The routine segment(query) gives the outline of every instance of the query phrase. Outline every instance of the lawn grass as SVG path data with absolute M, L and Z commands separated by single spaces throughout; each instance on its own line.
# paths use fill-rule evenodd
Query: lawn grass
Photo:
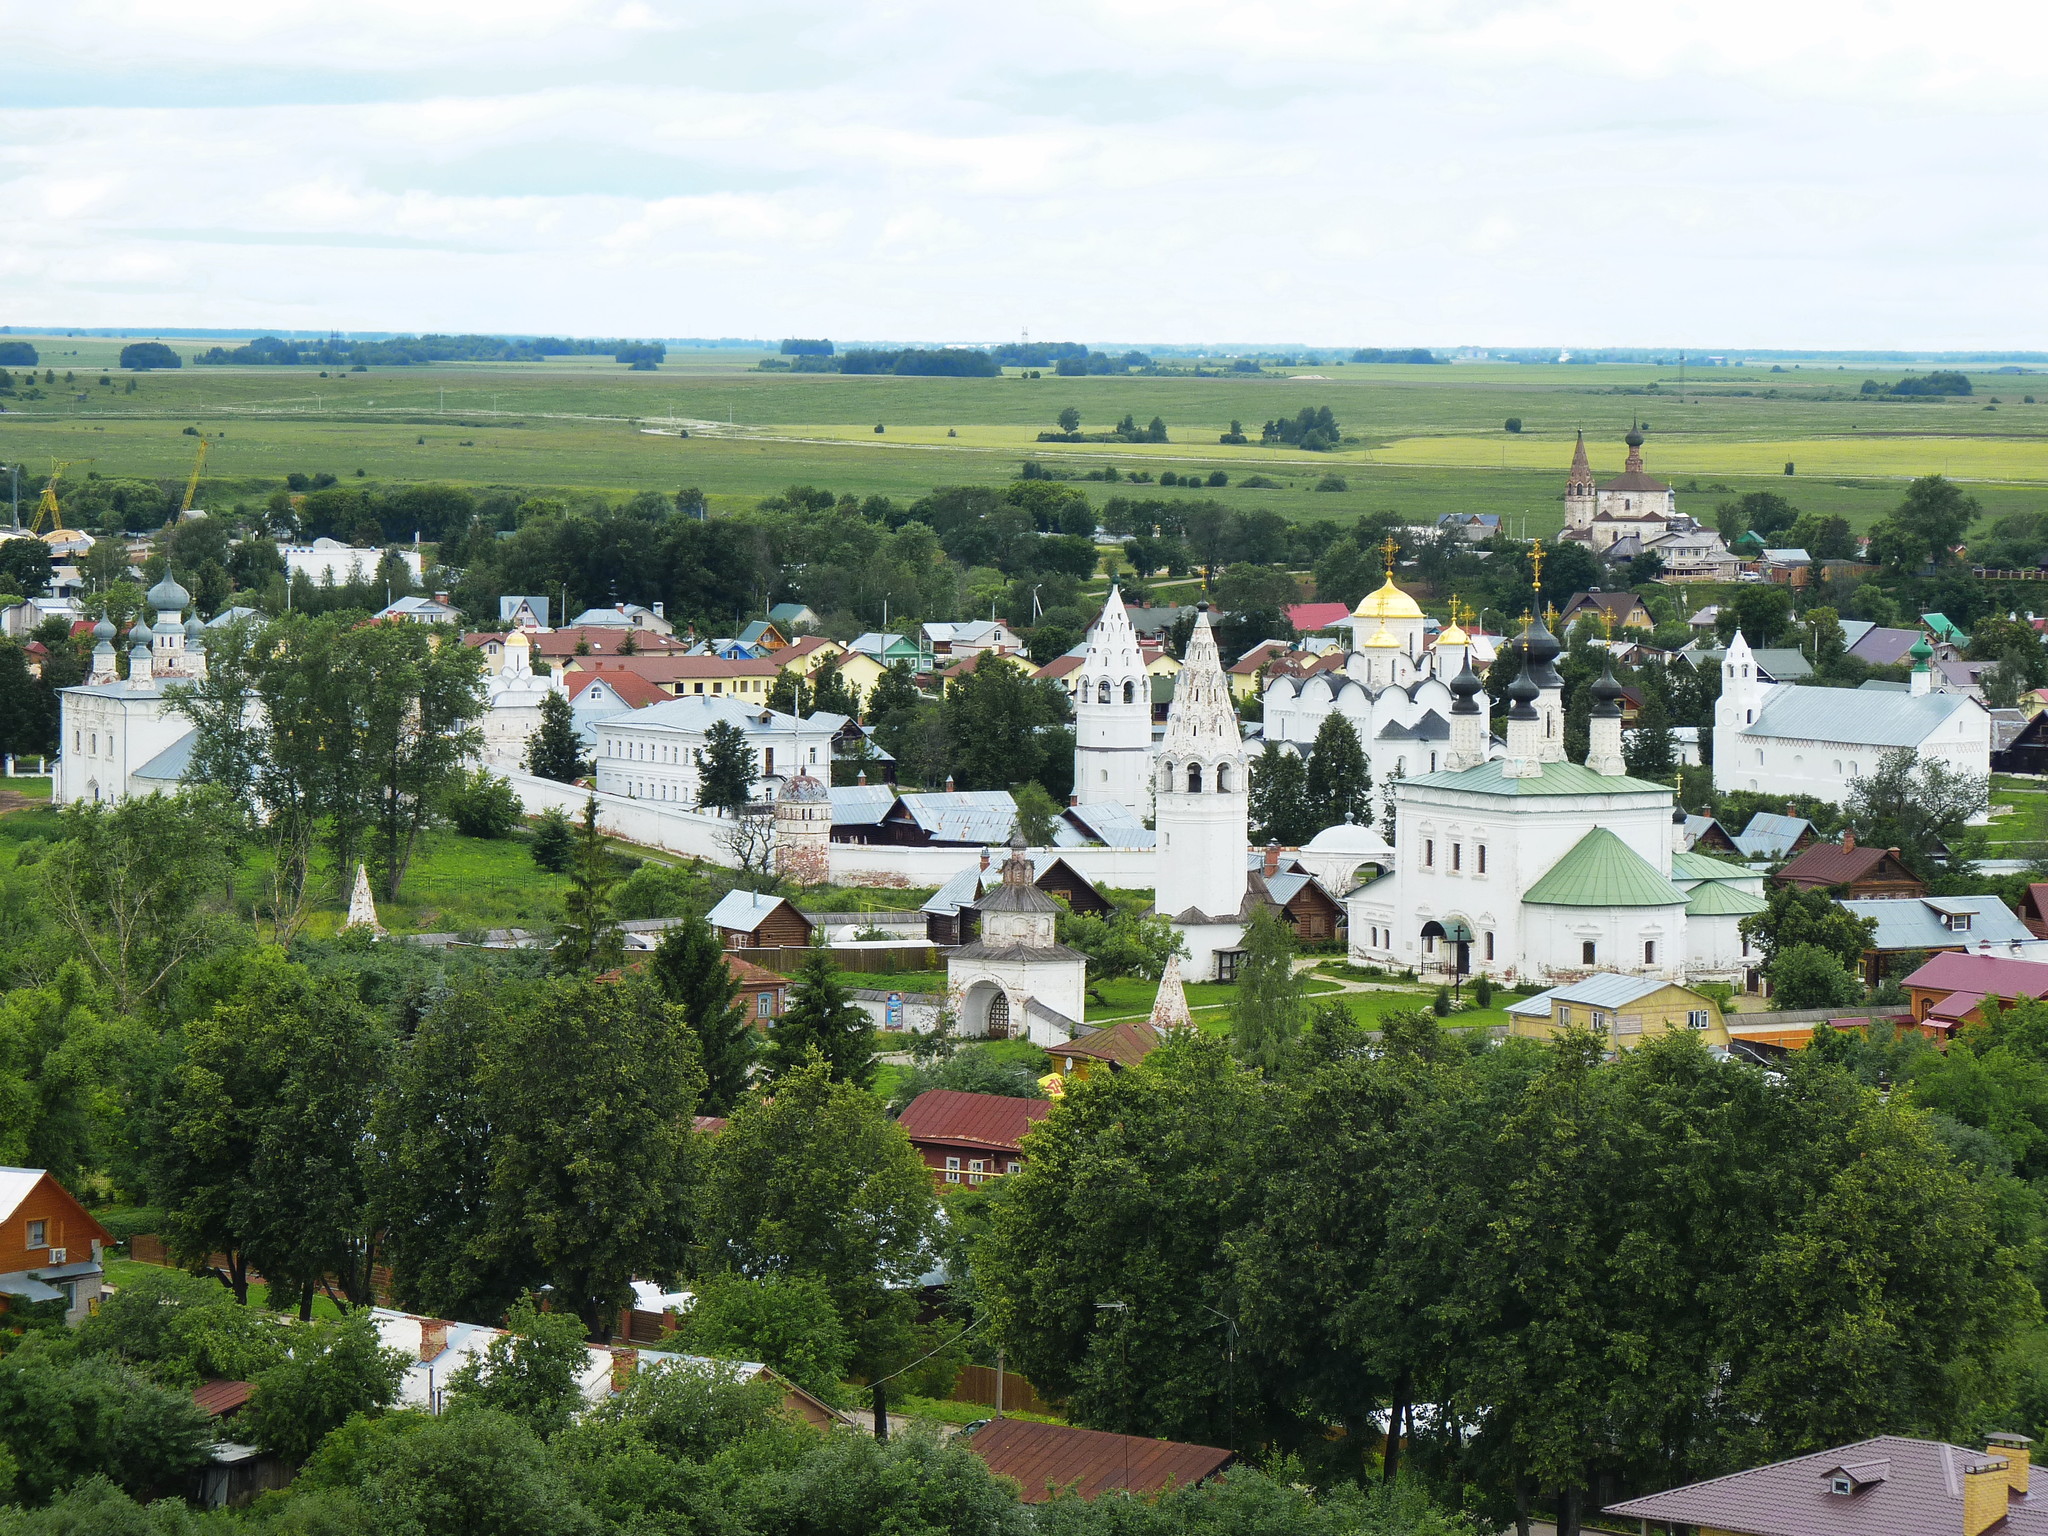
M 152 1272 L 160 1272 L 161 1266 L 148 1265 L 135 1260 L 107 1257 L 102 1260 L 106 1281 L 117 1289 Z M 315 1294 L 312 1313 L 316 1319 L 337 1320 L 344 1315 L 331 1299 L 323 1294 Z M 253 1308 L 270 1309 L 269 1287 L 262 1283 L 255 1283 L 249 1287 L 249 1303 Z M 297 1308 L 296 1297 L 282 1301 L 279 1307 L 295 1316 Z
M 984 1404 L 910 1396 L 890 1400 L 889 1409 L 892 1416 L 900 1414 L 906 1417 L 956 1425 L 964 1425 L 992 1419 L 995 1413 L 993 1407 Z M 1057 1417 L 1020 1412 L 1006 1406 L 1003 1417 L 1037 1422 L 1059 1424 L 1067 1422 Z M 863 1387 L 848 1387 L 851 1393 L 865 1394 L 867 1389 Z
M 1120 978 L 1112 981 L 1091 984 L 1084 1022 L 1096 1023 L 1109 1019 L 1148 1015 L 1157 994 L 1157 983 L 1139 978 Z M 1191 1010 L 1209 1006 L 1227 1005 L 1236 995 L 1237 989 L 1231 984 L 1208 982 L 1190 982 L 1183 985 Z M 1331 990 L 1328 982 L 1309 982 L 1308 991 L 1317 992 Z M 1094 995 L 1098 992 L 1102 994 L 1100 1002 Z
M 2048 782 L 2019 778 L 2009 775 L 1993 775 L 1991 779 L 1991 803 L 1994 814 L 1984 832 L 1985 847 L 1996 856 L 2018 857 L 2048 851 Z

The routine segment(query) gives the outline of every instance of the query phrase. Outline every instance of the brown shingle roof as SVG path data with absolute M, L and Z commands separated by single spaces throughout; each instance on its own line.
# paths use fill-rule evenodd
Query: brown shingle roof
M 1106 1491 L 1129 1489 L 1140 1494 L 1155 1494 L 1171 1486 L 1189 1486 L 1215 1475 L 1234 1459 L 1232 1452 L 1221 1448 L 1130 1436 L 1017 1419 L 1000 1419 L 984 1425 L 962 1441 L 997 1475 L 1017 1480 L 1023 1503 L 1046 1502 L 1054 1491 L 1071 1487 L 1082 1499 L 1092 1499 Z
M 909 1103 L 898 1121 L 913 1142 L 933 1142 L 1017 1152 L 1023 1135 L 1052 1109 L 1049 1101 L 952 1090 L 928 1090 Z
M 203 1383 L 191 1393 L 194 1404 L 209 1417 L 217 1418 L 236 1412 L 245 1405 L 253 1391 L 252 1383 L 244 1381 L 210 1380 Z
M 1814 843 L 1799 853 L 1780 870 L 1776 877 L 1782 883 L 1805 885 L 1829 886 L 1851 883 L 1874 874 L 1889 856 L 1887 848 L 1860 846 L 1846 849 L 1839 844 Z
M 1892 1436 L 1879 1437 L 1609 1506 L 1606 1512 L 1624 1517 L 1704 1527 L 1754 1536 L 1962 1536 L 1964 1473 L 2004 1458 L 1951 1444 Z M 2048 1536 L 2048 1496 L 2037 1506 L 2029 1492 L 2006 1502 L 2003 1522 L 1991 1527 L 2001 1536 Z M 1847 1495 L 1831 1492 L 1831 1474 L 1838 1470 L 1852 1471 L 1862 1486 Z
M 768 986 L 788 987 L 791 978 L 729 953 L 726 956 L 726 966 L 731 977 L 744 987 L 757 988 Z
M 1126 1021 L 1059 1045 L 1050 1054 L 1061 1057 L 1070 1056 L 1127 1066 L 1135 1065 L 1160 1045 L 1159 1033 L 1146 1021 Z

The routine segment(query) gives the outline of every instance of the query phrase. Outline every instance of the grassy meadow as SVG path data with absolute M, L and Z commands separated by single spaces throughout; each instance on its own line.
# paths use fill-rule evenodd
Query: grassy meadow
M 1689 374 L 1646 365 L 1326 365 L 1281 376 L 942 379 L 760 373 L 750 352 L 677 353 L 655 372 L 633 373 L 604 358 L 390 368 L 325 376 L 316 368 L 193 367 L 139 376 L 135 394 L 112 366 L 119 339 L 30 337 L 60 380 L 42 401 L 0 401 L 0 458 L 39 476 L 54 459 L 85 461 L 99 475 L 183 479 L 196 446 L 186 426 L 214 433 L 201 501 L 247 498 L 294 469 L 371 480 L 558 487 L 611 494 L 696 484 L 726 511 L 794 482 L 911 499 L 937 485 L 1008 480 L 1026 456 L 1069 469 L 1266 475 L 1278 488 L 1187 491 L 1140 486 L 1139 495 L 1214 495 L 1234 507 L 1268 506 L 1292 518 L 1344 518 L 1388 506 L 1421 520 L 1452 510 L 1502 512 L 1531 534 L 1555 530 L 1574 430 L 1585 428 L 1599 474 L 1618 472 L 1629 420 L 1648 420 L 1650 466 L 1703 509 L 1730 491 L 1778 489 L 1805 509 L 1841 513 L 1863 527 L 1894 505 L 1905 480 L 1931 472 L 1966 480 L 1992 513 L 2040 508 L 2048 481 L 2048 405 L 2023 402 L 2030 388 L 2048 400 L 2048 378 L 1977 373 L 1973 398 L 1877 402 L 1856 393 L 1864 377 L 1895 378 L 1901 370 L 1734 367 Z M 1327 454 L 1217 442 L 1233 419 L 1247 425 L 1325 404 L 1358 444 Z M 1165 420 L 1173 441 L 1160 445 L 1038 444 L 1034 436 L 1069 404 L 1082 411 L 1085 431 L 1105 431 L 1124 414 Z M 1348 482 L 1341 492 L 1313 488 L 1331 472 Z M 188 357 L 213 343 L 169 340 Z

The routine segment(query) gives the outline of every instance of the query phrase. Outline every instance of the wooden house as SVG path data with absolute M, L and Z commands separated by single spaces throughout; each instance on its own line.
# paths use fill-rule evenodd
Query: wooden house
M 0 1167 L 0 1312 L 11 1303 L 65 1301 L 66 1322 L 76 1323 L 97 1309 L 103 1286 L 102 1252 L 112 1237 L 68 1191 L 44 1169 Z
M 735 889 L 720 900 L 706 917 L 727 949 L 807 947 L 814 942 L 815 928 L 809 919 L 785 898 Z
M 736 1000 L 746 1011 L 747 1016 L 757 1029 L 765 1030 L 786 1011 L 791 983 L 789 978 L 734 955 L 727 955 L 726 962 L 727 970 L 739 987 Z
M 1613 1050 L 1633 1049 L 1648 1039 L 1679 1033 L 1696 1033 L 1708 1044 L 1726 1049 L 1731 1042 L 1719 1005 L 1711 997 L 1677 983 L 1616 973 L 1597 973 L 1507 1006 L 1510 1035 L 1549 1040 L 1571 1028 L 1585 1028 L 1605 1037 Z
M 2035 883 L 2029 885 L 2020 902 L 2018 916 L 2030 933 L 2039 938 L 2048 938 L 2048 883 Z
M 1988 999 L 2004 1004 L 2048 998 L 2048 963 L 1981 954 L 1949 952 L 1936 954 L 1902 981 L 1910 1000 L 1913 1021 L 1925 1032 L 1945 1038 L 1959 1026 L 1982 1021 L 1982 1004 Z
M 1927 888 L 1900 859 L 1898 849 L 1859 847 L 1852 830 L 1845 832 L 1841 844 L 1815 843 L 1803 849 L 1771 877 L 1778 883 L 1808 890 L 1831 890 L 1839 887 L 1847 898 L 1925 897 Z
M 1021 1138 L 1052 1109 L 1049 1101 L 952 1090 L 930 1090 L 917 1096 L 903 1111 L 898 1121 L 940 1186 L 980 1186 L 990 1179 L 1022 1168 Z
M 1294 930 L 1299 943 L 1333 942 L 1345 929 L 1348 911 L 1315 878 L 1296 866 L 1283 871 L 1279 867 L 1278 850 L 1270 848 L 1265 853 L 1266 868 L 1254 875 L 1253 886 L 1263 886 L 1264 896 L 1275 905 Z

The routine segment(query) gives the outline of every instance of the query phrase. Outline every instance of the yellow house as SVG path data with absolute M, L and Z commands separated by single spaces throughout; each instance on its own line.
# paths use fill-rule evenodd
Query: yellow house
M 773 652 L 772 659 L 781 670 L 796 673 L 804 677 L 814 676 L 820 668 L 840 660 L 847 654 L 845 647 L 833 640 L 820 636 L 806 636 Z
M 1728 1049 L 1731 1040 L 1719 1006 L 1711 997 L 1677 983 L 1659 979 L 1598 972 L 1573 983 L 1550 989 L 1507 1007 L 1510 1035 L 1547 1040 L 1570 1028 L 1587 1028 L 1604 1035 L 1615 1050 L 1632 1049 L 1647 1039 L 1673 1033 L 1698 1033 L 1709 1045 Z
M 864 710 L 870 694 L 878 681 L 888 670 L 880 661 L 865 652 L 847 651 L 836 659 L 837 671 L 858 703 Z

